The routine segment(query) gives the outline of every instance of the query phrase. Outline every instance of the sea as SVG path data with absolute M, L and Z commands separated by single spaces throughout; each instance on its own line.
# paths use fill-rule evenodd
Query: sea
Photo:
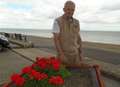
M 93 42 L 102 43 L 111 44 L 120 45 L 120 31 L 86 31 L 88 30 L 82 31 L 81 29 L 80 34 L 83 42 L 84 41 Z M 50 38 L 53 37 L 52 30 L 50 29 L 0 29 L 0 32 L 13 33 L 18 33 L 22 34 L 27 35 L 37 36 Z

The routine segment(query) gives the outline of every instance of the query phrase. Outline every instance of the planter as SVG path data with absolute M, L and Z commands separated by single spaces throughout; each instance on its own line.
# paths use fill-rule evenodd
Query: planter
M 67 66 L 67 68 L 71 73 L 72 71 L 72 76 L 69 77 L 65 79 L 64 87 L 104 87 L 104 84 L 102 78 L 101 80 L 100 70 L 98 65 L 95 65 L 91 67 L 87 67 L 75 66 Z
M 4 87 L 104 87 L 104 84 L 101 78 L 100 70 L 98 65 L 94 65 L 92 66 L 82 63 L 79 65 L 71 65 L 73 66 L 67 65 L 62 65 L 59 59 L 55 57 L 37 57 L 36 60 L 32 65 L 24 67 L 19 74 L 13 74 L 11 77 L 11 81 L 3 86 Z

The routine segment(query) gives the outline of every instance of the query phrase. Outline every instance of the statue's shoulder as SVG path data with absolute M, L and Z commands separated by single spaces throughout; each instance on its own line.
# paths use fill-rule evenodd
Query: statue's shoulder
M 79 24 L 79 20 L 75 18 L 73 18 L 73 20 L 75 24 Z
M 75 25 L 79 25 L 79 20 L 75 18 L 73 18 L 74 23 Z
M 62 16 L 61 16 L 59 17 L 58 17 L 54 20 L 59 21 L 62 19 Z

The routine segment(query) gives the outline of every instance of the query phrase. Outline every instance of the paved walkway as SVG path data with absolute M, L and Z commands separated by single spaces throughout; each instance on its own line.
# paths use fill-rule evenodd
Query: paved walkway
M 116 51 L 112 52 L 107 50 L 104 50 L 97 48 L 98 49 L 94 48 L 89 47 L 91 48 L 85 47 L 83 47 L 83 52 L 85 57 L 88 57 L 93 59 L 98 60 L 109 63 L 119 66 L 120 64 L 120 53 L 114 52 Z M 55 48 L 52 46 L 34 46 L 37 48 L 42 49 L 49 52 L 56 53 Z
M 120 64 L 120 53 L 113 52 L 100 49 L 92 48 L 84 47 L 83 51 L 84 49 L 84 55 L 91 58 L 102 61 L 113 64 L 118 65 Z
M 94 60 L 90 58 L 87 58 L 86 56 L 85 61 L 86 63 L 93 64 L 99 64 L 101 67 L 102 72 L 107 75 L 117 79 L 120 80 L 120 68 L 113 64 L 103 62 L 103 61 Z M 46 56 L 55 55 L 55 54 L 48 52 L 46 52 L 36 48 L 28 48 L 26 49 L 13 49 L 13 51 L 29 59 L 34 61 L 36 56 L 40 56 L 38 55 L 42 56 Z
M 8 80 L 9 80 L 10 75 L 14 73 L 20 72 L 21 69 L 25 66 L 32 64 L 33 63 L 25 59 L 19 55 L 15 53 L 10 50 L 8 50 L 4 52 L 0 52 L 0 84 L 2 84 L 2 83 L 7 81 Z
M 109 44 L 102 43 L 98 43 L 92 42 L 94 43 L 90 42 L 83 42 L 83 47 L 90 48 L 98 49 L 111 52 L 120 53 L 120 43 L 119 45 Z
M 39 56 L 47 56 L 45 57 L 50 56 L 54 56 L 54 54 L 40 50 L 36 48 L 27 48 L 25 49 L 13 49 L 14 52 L 28 59 L 28 60 L 35 61 L 36 57 Z

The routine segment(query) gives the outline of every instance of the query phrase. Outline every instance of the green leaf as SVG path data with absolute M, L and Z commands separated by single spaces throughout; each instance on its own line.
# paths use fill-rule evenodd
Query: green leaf
M 37 87 L 46 87 L 46 86 L 48 83 L 48 79 L 43 79 L 45 80 L 39 80 L 37 84 Z
M 42 71 L 41 70 L 39 66 L 35 66 L 34 69 L 34 70 L 38 71 Z
M 24 85 L 24 87 L 36 87 L 36 85 L 37 81 L 33 79 L 34 80 L 27 80 Z
M 29 79 L 29 75 L 27 74 L 23 74 L 22 77 L 26 79 Z
M 63 67 L 61 67 L 58 73 L 59 74 L 64 78 L 68 77 L 72 75 L 72 73 L 65 68 Z
M 57 72 L 59 72 L 52 69 L 47 69 L 43 71 L 48 75 L 48 77 L 55 75 L 57 75 Z

